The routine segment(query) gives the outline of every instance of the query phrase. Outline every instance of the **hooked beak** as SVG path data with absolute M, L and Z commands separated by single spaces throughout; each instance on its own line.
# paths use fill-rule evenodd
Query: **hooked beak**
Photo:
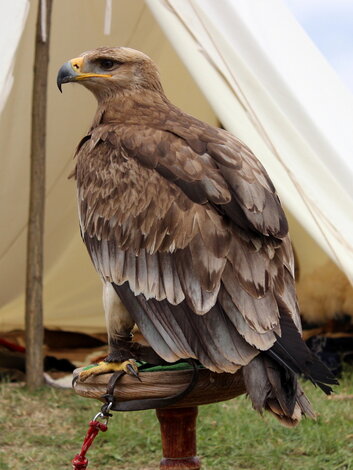
M 73 69 L 71 65 L 71 61 L 68 61 L 60 68 L 57 77 L 57 85 L 61 93 L 62 91 L 62 84 L 70 82 L 75 80 L 77 76 L 77 74 Z
M 109 74 L 104 74 L 86 73 L 82 72 L 83 58 L 79 56 L 79 58 L 72 59 L 62 65 L 58 72 L 57 79 L 57 85 L 61 93 L 62 91 L 62 84 L 70 82 L 74 82 L 79 80 L 83 80 L 87 78 L 96 77 L 100 77 L 109 78 L 112 76 Z

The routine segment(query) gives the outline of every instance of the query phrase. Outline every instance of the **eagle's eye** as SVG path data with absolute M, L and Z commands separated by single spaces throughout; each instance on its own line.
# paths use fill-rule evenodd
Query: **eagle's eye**
M 114 66 L 119 65 L 119 62 L 111 59 L 102 58 L 104 59 L 99 59 L 98 62 L 100 67 L 105 70 L 111 70 Z

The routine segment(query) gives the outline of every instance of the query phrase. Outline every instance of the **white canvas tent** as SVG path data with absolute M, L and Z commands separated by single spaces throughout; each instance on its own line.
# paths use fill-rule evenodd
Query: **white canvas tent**
M 45 326 L 78 329 L 101 328 L 104 324 L 101 302 L 101 287 L 79 236 L 74 183 L 66 178 L 73 166 L 72 157 L 75 146 L 88 127 L 95 108 L 94 98 L 82 87 L 66 86 L 61 97 L 55 86 L 56 72 L 62 63 L 84 51 L 103 45 L 123 45 L 142 50 L 153 58 L 160 67 L 163 84 L 170 99 L 186 111 L 213 124 L 220 122 L 249 145 L 265 165 L 290 213 L 291 234 L 304 272 L 324 263 L 328 255 L 353 279 L 352 211 L 353 195 L 350 183 L 353 167 L 350 152 L 353 147 L 353 99 L 280 0 L 217 0 L 150 0 L 144 1 L 62 0 L 53 5 L 47 136 L 48 146 L 45 246 L 44 313 Z M 0 21 L 7 25 L 8 37 L 0 42 L 2 78 L 10 69 L 11 59 L 15 56 L 14 83 L 0 117 L 1 165 L 0 184 L 2 195 L 0 202 L 1 222 L 0 253 L 0 330 L 23 326 L 26 223 L 28 207 L 30 110 L 35 22 L 37 2 L 32 2 L 26 23 L 27 0 L 17 0 L 1 5 Z M 111 34 L 104 35 L 105 6 L 112 3 Z M 11 78 L 0 83 L 0 105 L 11 85 Z M 110 29 L 108 17 L 105 28 Z

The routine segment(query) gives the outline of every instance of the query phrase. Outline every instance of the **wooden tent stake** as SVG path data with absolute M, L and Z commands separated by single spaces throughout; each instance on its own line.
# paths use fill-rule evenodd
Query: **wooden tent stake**
M 198 409 L 195 405 L 195 407 L 181 408 L 159 409 L 155 410 L 160 423 L 162 442 L 163 458 L 160 463 L 160 470 L 176 469 L 191 470 L 198 470 L 202 467 L 199 459 L 196 455 L 196 421 Z
M 46 42 L 42 42 L 41 21 L 41 10 L 43 3 L 39 3 L 38 8 L 36 30 L 34 70 L 32 96 L 31 158 L 30 181 L 30 193 L 27 246 L 26 297 L 25 313 L 26 333 L 26 375 L 28 388 L 33 389 L 41 385 L 43 380 L 43 321 L 42 292 L 43 270 L 43 245 L 44 223 L 45 179 L 46 131 L 47 90 L 49 55 L 50 22 L 52 6 L 52 0 L 46 0 Z

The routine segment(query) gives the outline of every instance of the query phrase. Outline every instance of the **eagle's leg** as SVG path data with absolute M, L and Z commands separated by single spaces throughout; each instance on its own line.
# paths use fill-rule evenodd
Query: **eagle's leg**
M 103 287 L 103 302 L 105 313 L 107 331 L 108 335 L 109 353 L 105 360 L 94 366 L 84 369 L 80 374 L 80 380 L 84 381 L 89 377 L 93 375 L 99 375 L 103 373 L 112 372 L 123 370 L 128 374 L 138 376 L 138 368 L 136 362 L 137 357 L 133 349 L 132 336 L 132 332 L 135 322 L 121 303 L 114 289 L 110 283 L 106 282 Z
M 151 347 L 142 345 L 132 341 L 132 330 L 135 323 L 131 316 L 122 304 L 112 285 L 108 282 L 103 285 L 103 302 L 105 313 L 108 336 L 109 353 L 105 360 L 94 366 L 82 370 L 80 374 L 80 380 L 85 381 L 89 376 L 96 375 L 123 370 L 130 375 L 138 376 L 138 368 L 135 360 L 143 361 L 158 365 L 166 362 L 161 357 L 157 355 Z

